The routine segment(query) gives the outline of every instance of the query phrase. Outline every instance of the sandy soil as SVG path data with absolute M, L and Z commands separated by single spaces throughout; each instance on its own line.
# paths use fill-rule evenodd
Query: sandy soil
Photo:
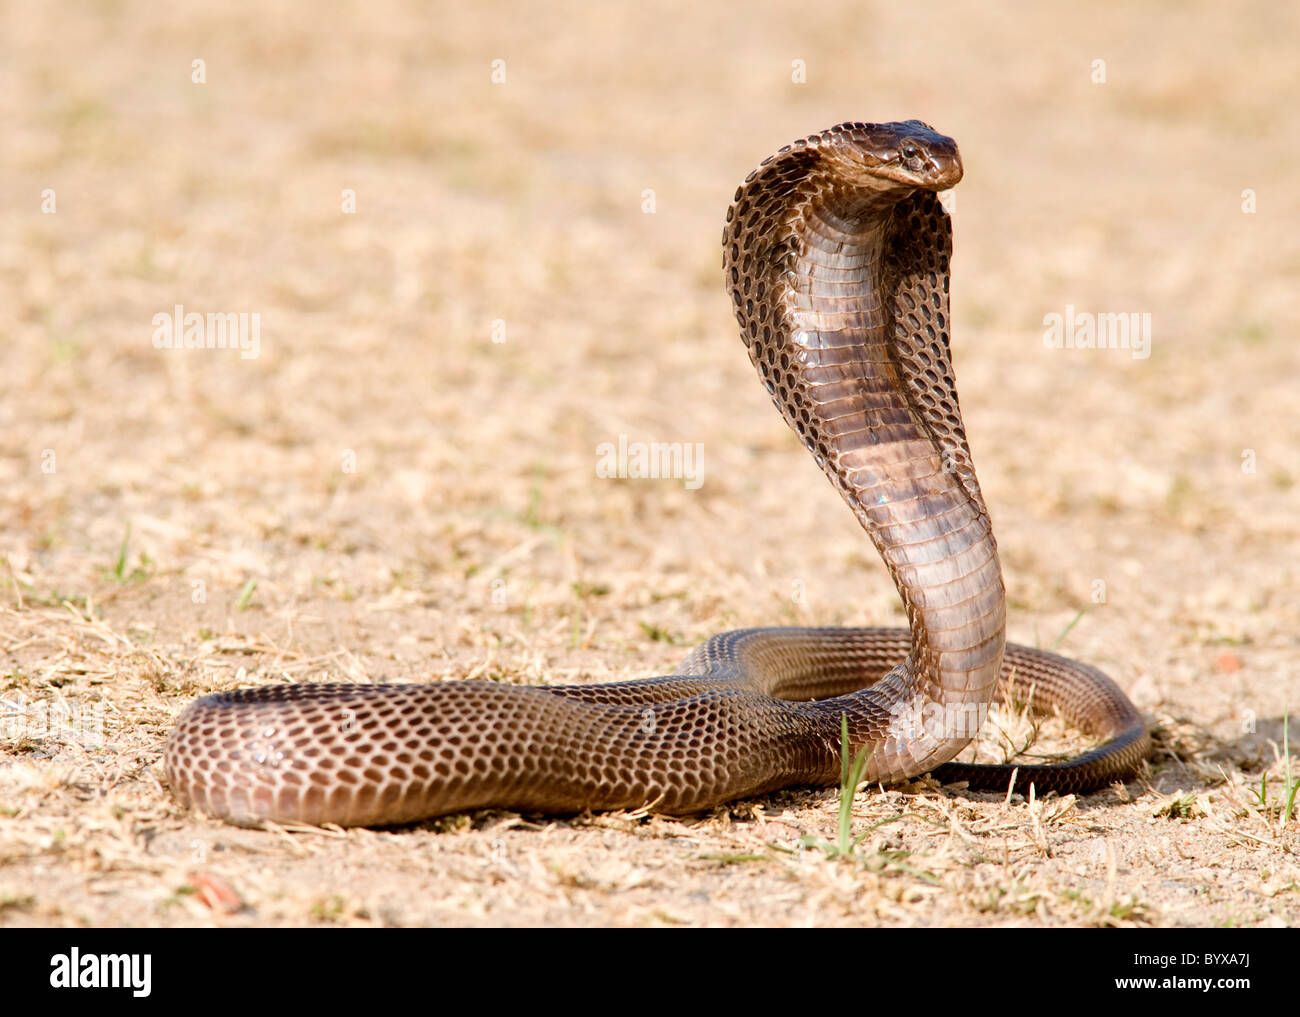
M 1108 13 L 959 4 L 918 13 L 905 4 L 646 4 L 634 13 L 559 4 L 422 5 L 366 0 L 327 17 L 271 2 L 220 15 L 206 5 L 121 2 L 7 4 L 0 15 L 0 278 L 0 581 L 0 923 L 15 925 L 327 924 L 1280 925 L 1300 920 L 1300 820 L 1282 816 L 1284 712 L 1300 710 L 1298 307 L 1297 13 L 1285 5 L 1129 4 Z M 1008 800 L 922 784 L 857 794 L 854 856 L 837 860 L 801 838 L 834 838 L 837 791 L 784 791 L 686 821 L 624 814 L 561 820 L 488 812 L 390 831 L 238 831 L 179 808 L 164 787 L 160 750 L 176 714 L 198 693 L 256 683 L 490 678 L 517 683 L 599 682 L 662 673 L 711 633 L 747 624 L 898 624 L 897 598 L 867 539 L 770 406 L 743 353 L 720 279 L 718 237 L 731 191 L 759 159 L 794 138 L 844 120 L 915 117 L 959 139 L 966 167 L 955 208 L 954 343 L 965 420 L 1004 559 L 1012 640 L 1059 649 L 1111 672 L 1153 723 L 1159 747 L 1143 780 L 1081 799 Z M 189 311 L 260 314 L 259 354 L 154 348 L 152 319 L 179 304 Z M 598 477 L 597 446 L 620 439 L 702 444 L 703 484 Z M 1045 348 L 1043 320 L 1066 310 L 1150 313 L 1150 353 Z

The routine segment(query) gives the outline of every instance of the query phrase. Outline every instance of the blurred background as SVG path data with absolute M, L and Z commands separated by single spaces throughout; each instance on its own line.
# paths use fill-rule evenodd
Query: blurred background
M 1186 715 L 1227 740 L 1297 704 L 1300 431 L 1297 336 L 1300 69 L 1295 5 L 1143 2 L 1101 11 L 1051 4 L 770 3 L 601 5 L 553 3 L 152 4 L 12 3 L 0 8 L 0 543 L 6 606 L 0 621 L 9 688 L 110 704 L 120 752 L 154 760 L 175 713 L 196 693 L 255 681 L 489 676 L 523 682 L 620 679 L 664 671 L 708 634 L 741 624 L 900 624 L 897 598 L 864 534 L 771 407 L 740 345 L 721 279 L 719 237 L 733 189 L 762 158 L 794 139 L 844 120 L 922 119 L 959 141 L 966 173 L 955 193 L 954 354 L 966 425 L 1002 552 L 1016 641 L 1059 648 L 1109 670 L 1144 708 Z M 702 444 L 704 484 L 599 477 L 596 448 L 627 439 Z M 1151 352 L 1046 349 L 1044 316 L 1076 311 L 1150 313 Z M 259 314 L 258 353 L 154 348 L 154 315 L 185 311 Z

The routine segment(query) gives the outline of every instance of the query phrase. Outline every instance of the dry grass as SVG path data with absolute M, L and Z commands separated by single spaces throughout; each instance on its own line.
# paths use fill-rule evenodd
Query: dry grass
M 562 5 L 446 7 L 369 1 L 320 19 L 274 2 L 227 15 L 200 5 L 32 3 L 0 14 L 0 112 L 4 118 L 0 398 L 0 648 L 0 924 L 1032 924 L 1277 925 L 1300 921 L 1299 824 L 1275 809 L 1284 710 L 1298 711 L 1300 421 L 1295 414 L 1300 253 L 1294 11 L 1279 7 L 1130 5 L 1104 13 L 956 5 L 931 15 L 902 6 L 746 4 L 746 15 L 681 3 L 623 12 Z M 160 781 L 160 748 L 175 715 L 197 693 L 255 682 L 486 677 L 525 683 L 614 680 L 664 672 L 710 633 L 745 624 L 891 624 L 901 618 L 884 572 L 854 521 L 771 409 L 739 345 L 720 280 L 718 238 L 730 191 L 759 158 L 795 137 L 842 120 L 914 117 L 958 138 L 968 172 L 957 192 L 954 331 L 964 414 L 1004 558 L 1013 640 L 1048 647 L 1085 606 L 1060 650 L 1108 669 L 1158 726 L 1159 750 L 1144 781 L 1083 799 L 1020 800 L 913 786 L 858 794 L 855 831 L 880 823 L 847 860 L 800 844 L 836 836 L 835 791 L 788 791 L 690 820 L 618 815 L 555 821 L 488 812 L 399 831 L 239 831 L 179 810 Z M 261 355 L 153 349 L 151 317 L 180 303 L 190 310 L 261 313 Z M 1045 350 L 1041 319 L 1064 308 L 1152 313 L 1152 354 Z M 704 485 L 597 478 L 595 446 L 619 438 L 704 443 Z M 807 61 L 807 84 L 791 83 L 791 61 Z M 1106 84 L 1089 82 L 1092 60 L 1106 60 Z M 343 189 L 356 190 L 357 213 L 340 213 Z M 506 60 L 506 83 L 490 83 L 492 60 Z

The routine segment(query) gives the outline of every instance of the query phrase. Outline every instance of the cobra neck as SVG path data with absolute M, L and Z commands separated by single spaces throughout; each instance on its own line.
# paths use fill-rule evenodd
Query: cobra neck
M 780 296 L 794 368 L 785 409 L 787 419 L 810 411 L 812 446 L 820 464 L 870 535 L 898 588 L 912 631 L 911 673 L 932 699 L 947 703 L 988 702 L 998 677 L 1005 640 L 1004 589 L 990 522 L 969 461 L 947 355 L 949 225 L 931 193 L 831 188 L 818 191 L 795 221 L 797 241 Z

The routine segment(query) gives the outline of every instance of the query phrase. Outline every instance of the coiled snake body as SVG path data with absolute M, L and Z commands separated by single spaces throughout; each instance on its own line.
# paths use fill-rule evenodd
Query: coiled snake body
M 949 353 L 950 220 L 936 196 L 963 175 L 956 143 L 917 121 L 876 125 L 847 123 L 797 142 L 764 161 L 736 192 L 723 235 L 725 277 L 746 346 L 774 402 L 867 530 L 897 584 L 910 629 L 766 628 L 718 634 L 689 656 L 673 676 L 595 686 L 523 687 L 476 681 L 404 685 L 297 684 L 208 695 L 186 708 L 166 746 L 166 771 L 174 794 L 209 814 L 244 825 L 266 820 L 353 825 L 396 824 L 482 806 L 565 813 L 652 805 L 665 813 L 685 813 L 792 785 L 832 786 L 839 780 L 841 718 L 846 718 L 851 748 L 871 747 L 865 779 L 886 784 L 934 770 L 942 780 L 1006 790 L 1014 768 L 947 763 L 975 736 L 987 704 L 1007 694 L 1064 716 L 1107 743 L 1071 762 L 1014 770 L 1016 786 L 1083 792 L 1132 775 L 1150 744 L 1142 718 L 1121 691 L 1096 669 L 1044 652 L 1005 643 L 1005 592 L 991 524 L 967 448 Z

